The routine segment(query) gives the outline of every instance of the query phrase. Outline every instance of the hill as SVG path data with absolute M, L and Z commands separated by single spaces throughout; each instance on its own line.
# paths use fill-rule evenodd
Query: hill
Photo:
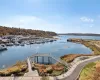
M 37 30 L 27 29 L 17 28 L 11 27 L 13 28 L 2 26 L 0 26 L 0 36 L 9 35 L 35 35 L 39 37 L 49 37 L 58 35 L 54 32 L 47 31 Z

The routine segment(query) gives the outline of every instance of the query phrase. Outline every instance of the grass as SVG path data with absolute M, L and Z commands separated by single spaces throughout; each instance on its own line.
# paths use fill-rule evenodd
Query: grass
M 72 62 L 75 58 L 82 56 L 93 56 L 90 54 L 67 54 L 69 55 L 65 55 L 61 57 L 60 58 L 68 63 Z
M 58 76 L 68 71 L 67 67 L 63 65 L 64 67 L 64 69 L 62 70 L 52 70 L 54 71 L 50 74 L 53 76 Z M 62 64 L 58 63 L 57 66 L 62 66 Z
M 49 80 L 49 77 L 45 76 L 44 76 L 40 79 L 43 80 Z
M 24 75 L 25 72 L 27 72 L 27 67 L 26 62 L 17 62 L 16 64 L 11 67 L 10 67 L 6 69 L 0 70 L 0 76 L 10 76 L 12 74 L 16 75 L 14 76 L 19 76 Z
M 93 63 L 90 63 L 84 67 L 82 71 L 81 72 L 79 79 L 80 80 L 92 80 L 93 72 L 95 71 L 95 67 L 96 63 L 95 62 L 91 62 Z
M 35 67 L 38 71 L 40 76 L 45 76 L 43 75 L 47 76 L 48 73 L 50 76 L 56 76 L 60 75 L 65 72 L 67 71 L 67 67 L 64 65 L 60 63 L 55 63 L 57 64 L 47 65 L 38 65 L 40 64 L 36 65 L 35 66 Z M 42 72 L 41 73 L 41 71 L 42 71 Z
M 50 75 L 54 76 L 58 76 L 62 74 L 64 72 L 62 71 L 53 70 L 52 74 Z
M 100 55 L 100 48 L 96 47 L 98 46 L 92 45 L 91 41 L 89 42 L 85 42 L 87 41 L 83 42 L 83 43 L 85 46 L 90 48 L 94 53 L 94 55 Z

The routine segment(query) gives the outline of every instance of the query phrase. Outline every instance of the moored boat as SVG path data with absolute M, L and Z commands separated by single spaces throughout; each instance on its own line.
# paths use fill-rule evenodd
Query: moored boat
M 23 43 L 21 43 L 20 46 L 25 46 L 25 44 Z
M 19 46 L 19 43 L 17 42 L 14 43 L 16 44 L 14 45 Z
M 15 44 L 11 43 L 7 43 L 6 46 L 13 46 Z
M 7 50 L 7 48 L 5 44 L 0 44 L 0 51 Z

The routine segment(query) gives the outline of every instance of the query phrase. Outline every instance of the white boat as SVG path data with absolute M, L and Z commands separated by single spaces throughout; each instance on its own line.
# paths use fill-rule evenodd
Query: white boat
M 25 46 L 25 44 L 23 43 L 21 43 L 20 46 Z
M 26 43 L 26 45 L 30 45 L 30 43 Z
M 2 44 L 0 44 L 0 51 L 7 50 L 7 49 L 6 45 Z
M 39 44 L 41 43 L 41 41 L 37 41 L 34 43 Z
M 19 43 L 17 42 L 14 43 L 16 44 L 14 45 L 19 46 Z
M 7 43 L 6 46 L 13 46 L 15 44 L 11 43 Z

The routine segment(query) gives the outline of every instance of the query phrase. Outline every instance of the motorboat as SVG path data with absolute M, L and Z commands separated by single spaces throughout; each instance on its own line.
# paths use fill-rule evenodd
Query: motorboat
M 13 46 L 15 44 L 11 43 L 7 43 L 6 46 Z
M 0 51 L 7 50 L 7 48 L 5 44 L 0 44 Z

